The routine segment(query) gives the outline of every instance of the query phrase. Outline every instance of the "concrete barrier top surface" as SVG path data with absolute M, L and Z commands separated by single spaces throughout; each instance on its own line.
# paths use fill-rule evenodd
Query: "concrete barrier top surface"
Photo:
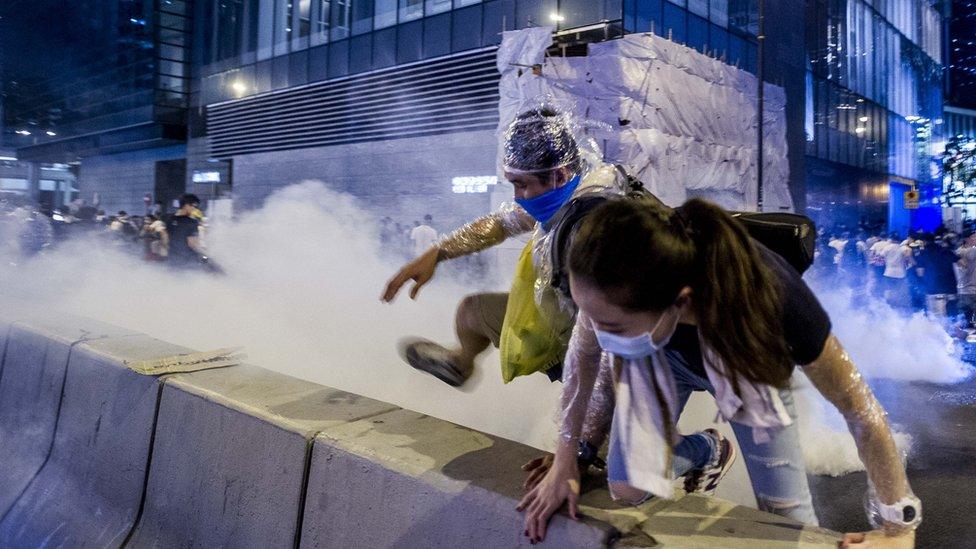
M 602 487 L 582 494 L 579 510 L 587 515 L 613 525 L 624 534 L 615 547 L 645 547 L 644 542 L 650 538 L 657 546 L 696 549 L 747 549 L 836 548 L 841 535 L 826 529 L 802 524 L 787 518 L 732 503 L 721 499 L 695 494 L 679 495 L 673 500 L 653 500 L 636 507 L 623 507 L 613 502 L 606 488 Z M 645 536 L 634 536 L 638 532 Z
M 75 316 L 56 317 L 44 314 L 27 314 L 18 316 L 10 321 L 10 327 L 21 326 L 40 333 L 51 339 L 69 344 L 87 340 L 141 335 L 137 332 L 95 320 Z
M 397 406 L 328 387 L 248 364 L 169 376 L 166 381 L 167 385 L 202 397 L 222 405 L 259 418 L 305 436 L 310 436 L 325 429 L 359 419 L 395 410 Z

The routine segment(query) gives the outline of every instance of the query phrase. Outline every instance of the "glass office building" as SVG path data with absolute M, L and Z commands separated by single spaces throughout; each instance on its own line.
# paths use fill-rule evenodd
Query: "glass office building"
M 214 198 L 231 194 L 240 207 L 254 207 L 277 188 L 306 178 L 319 178 L 354 195 L 371 197 L 378 206 L 405 194 L 432 196 L 451 221 L 485 209 L 496 197 L 451 196 L 452 178 L 493 175 L 498 101 L 494 53 L 503 31 L 542 25 L 555 25 L 563 54 L 578 54 L 581 44 L 637 32 L 653 32 L 754 73 L 762 70 L 765 80 L 786 88 L 791 187 L 799 209 L 805 208 L 807 194 L 818 207 L 829 203 L 880 212 L 886 208 L 893 184 L 908 186 L 927 183 L 927 144 L 941 135 L 942 7 L 921 0 L 642 0 L 208 0 L 191 3 L 178 0 L 121 0 L 110 2 L 77 2 L 69 22 L 88 9 L 99 38 L 64 75 L 62 88 L 83 91 L 60 99 L 53 97 L 16 109 L 23 117 L 8 121 L 8 134 L 20 123 L 57 124 L 56 136 L 36 135 L 17 146 L 24 157 L 93 156 L 93 178 L 124 167 L 133 173 L 130 192 L 106 188 L 81 172 L 81 190 L 113 195 L 120 205 L 160 191 L 152 178 L 173 178 L 183 168 L 185 187 Z M 760 64 L 760 6 L 765 6 L 765 54 Z M 115 163 L 124 151 L 133 154 L 132 162 Z M 370 184 L 379 177 L 389 183 L 381 190 Z
M 494 192 L 453 195 L 455 177 L 495 177 L 495 129 L 498 123 L 498 74 L 493 57 L 503 31 L 543 25 L 554 25 L 565 55 L 579 54 L 579 46 L 589 41 L 610 39 L 634 32 L 653 32 L 753 72 L 758 66 L 758 6 L 755 0 L 219 0 L 198 3 L 194 17 L 199 22 L 194 35 L 194 87 L 188 156 L 190 178 L 221 180 L 217 193 L 232 191 L 236 207 L 252 207 L 283 184 L 316 177 L 382 208 L 387 205 L 405 208 L 408 223 L 430 210 L 441 215 L 441 230 L 482 213 L 494 202 L 511 196 L 504 185 L 489 186 Z M 794 2 L 792 35 L 799 38 L 790 51 L 802 53 L 802 3 Z M 797 111 L 795 129 L 802 162 L 802 110 Z M 797 87 L 802 94 L 802 60 L 800 56 Z M 384 189 L 375 188 L 375 180 L 385 181 Z M 389 166 L 388 158 L 404 159 Z
M 947 103 L 960 108 L 976 110 L 976 0 L 952 0 L 951 13 L 948 26 L 949 37 L 947 51 Z
M 230 115 L 249 116 L 240 101 L 333 81 L 344 81 L 398 67 L 421 67 L 436 60 L 488 50 L 499 43 L 501 31 L 538 25 L 554 25 L 559 30 L 598 28 L 582 40 L 605 39 L 632 32 L 654 32 L 755 73 L 758 67 L 759 0 L 273 0 L 220 0 L 200 6 L 195 59 L 199 64 L 198 115 L 213 104 L 221 115 L 210 115 L 210 153 L 224 160 L 268 150 L 330 145 L 355 139 L 353 135 L 321 141 L 293 139 L 275 126 L 255 124 L 249 130 L 265 139 L 249 138 L 239 125 L 226 131 Z M 803 157 L 791 160 L 794 194 L 801 209 L 805 186 L 812 202 L 831 216 L 842 210 L 855 217 L 885 218 L 891 195 L 920 185 L 929 201 L 935 198 L 929 148 L 942 132 L 943 7 L 921 0 L 808 0 L 804 3 L 765 1 L 766 32 L 765 80 L 784 86 L 788 95 L 788 138 L 792 153 Z M 489 93 L 478 112 L 461 114 L 482 124 L 457 127 L 444 123 L 439 127 L 445 132 L 493 128 Z M 474 87 L 490 90 L 496 81 L 488 67 L 483 75 L 464 74 Z M 321 103 L 301 103 L 293 90 L 292 109 L 307 109 L 306 121 Z M 365 139 L 405 138 L 411 132 L 367 133 Z M 461 69 L 434 64 L 432 71 L 453 72 Z M 394 82 L 368 76 L 376 87 Z M 337 110 L 334 117 L 352 119 L 355 115 Z M 286 108 L 268 101 L 264 109 Z M 349 89 L 334 87 L 333 94 L 349 93 Z M 323 93 L 321 102 L 336 101 Z M 468 63 L 488 62 L 471 57 Z M 796 57 L 783 62 L 796 49 Z
M 189 88 L 189 60 L 187 3 L 181 0 L 134 0 L 59 2 L 43 0 L 10 6 L 5 18 L 3 49 L 5 75 L 7 144 L 17 148 L 19 158 L 66 162 L 87 156 L 184 140 Z
M 654 32 L 755 71 L 757 50 L 754 36 L 758 19 L 755 0 L 569 0 L 244 0 L 220 0 L 202 5 L 197 58 L 201 65 L 203 105 L 257 94 L 498 45 L 501 31 L 550 24 L 560 30 L 575 29 L 595 24 L 607 26 L 610 38 L 625 32 Z
M 34 168 L 7 178 L 5 185 L 24 185 L 46 209 L 79 197 L 97 201 L 110 210 L 141 211 L 144 195 L 156 193 L 166 198 L 179 192 L 184 184 L 186 125 L 190 86 L 190 31 L 189 2 L 178 0 L 80 0 L 66 3 L 51 0 L 5 1 L 0 6 L 0 53 L 4 84 L 4 145 L 14 151 L 20 164 L 31 163 Z M 78 179 L 79 192 L 65 183 L 52 189 L 45 172 L 61 166 L 69 166 L 70 180 Z
M 903 233 L 911 225 L 925 225 L 899 209 L 902 194 L 914 186 L 922 192 L 923 202 L 938 209 L 938 176 L 933 174 L 932 156 L 943 132 L 942 97 L 944 20 L 941 5 L 909 0 L 807 0 L 806 38 L 808 58 L 806 136 L 808 197 L 828 214 L 824 219 L 840 212 L 848 227 L 864 221 L 874 226 L 885 222 Z

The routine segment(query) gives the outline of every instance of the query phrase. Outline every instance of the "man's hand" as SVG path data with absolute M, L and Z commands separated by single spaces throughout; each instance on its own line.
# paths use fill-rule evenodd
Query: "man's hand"
M 522 486 L 524 490 L 529 491 L 535 488 L 544 477 L 548 471 L 552 466 L 554 458 L 553 454 L 548 453 L 530 461 L 522 466 L 522 470 L 529 473 L 528 477 Z
M 843 540 L 839 544 L 840 549 L 913 549 L 915 545 L 915 531 L 910 531 L 899 534 L 889 535 L 880 530 L 866 532 L 845 534 Z
M 439 248 L 433 247 L 415 259 L 407 264 L 389 281 L 381 298 L 385 302 L 391 302 L 405 283 L 414 279 L 415 283 L 410 292 L 411 299 L 416 299 L 420 289 L 433 277 L 438 261 Z

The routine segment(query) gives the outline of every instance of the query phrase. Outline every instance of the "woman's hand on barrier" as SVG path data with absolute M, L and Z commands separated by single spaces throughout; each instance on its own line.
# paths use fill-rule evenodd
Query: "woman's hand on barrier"
M 898 534 L 887 534 L 881 530 L 868 531 L 870 532 L 844 534 L 843 540 L 837 545 L 842 549 L 913 549 L 915 546 L 915 531 L 909 531 Z
M 523 484 L 523 489 L 527 491 L 534 489 L 541 481 L 552 466 L 554 458 L 553 454 L 548 453 L 530 461 L 522 466 L 522 470 L 528 473 L 528 477 Z
M 391 302 L 406 282 L 413 279 L 415 283 L 410 292 L 411 299 L 415 299 L 420 289 L 431 280 L 435 272 L 438 262 L 439 251 L 436 246 L 429 249 L 421 255 L 408 263 L 388 282 L 381 299 L 385 302 Z
M 569 515 L 574 519 L 579 520 L 578 503 L 580 491 L 580 476 L 574 455 L 573 458 L 562 463 L 556 462 L 548 471 L 540 482 L 525 495 L 517 507 L 517 510 L 526 512 L 524 523 L 525 528 L 524 533 L 532 543 L 544 541 L 549 519 L 564 503 L 568 503 Z

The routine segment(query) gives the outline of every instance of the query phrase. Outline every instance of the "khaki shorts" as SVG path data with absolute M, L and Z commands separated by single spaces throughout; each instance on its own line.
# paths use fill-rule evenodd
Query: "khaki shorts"
M 470 295 L 466 298 L 473 307 L 475 312 L 478 323 L 479 332 L 489 338 L 492 344 L 498 349 L 500 342 L 500 337 L 506 311 L 509 294 L 504 292 L 496 293 L 483 293 Z

